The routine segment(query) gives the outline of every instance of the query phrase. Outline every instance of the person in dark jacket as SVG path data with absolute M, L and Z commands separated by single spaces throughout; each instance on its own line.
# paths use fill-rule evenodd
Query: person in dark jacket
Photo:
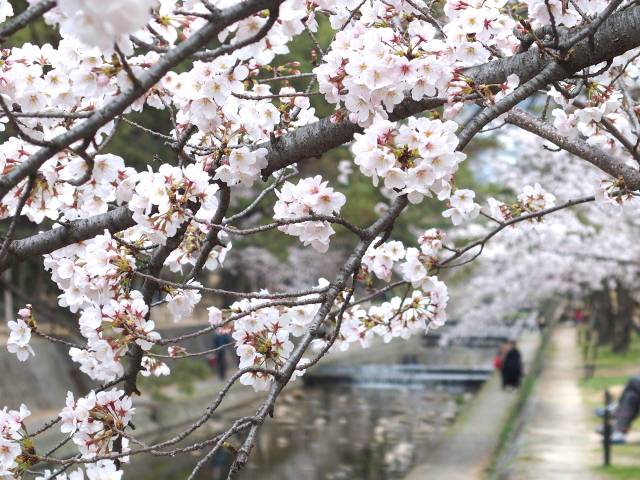
M 221 348 L 216 352 L 217 366 L 218 372 L 220 379 L 225 380 L 228 363 L 227 365 L 227 356 L 226 349 L 223 349 L 222 347 L 234 341 L 233 340 L 230 334 L 225 330 L 220 330 L 215 334 L 213 344 L 214 349 Z
M 502 372 L 502 388 L 508 390 L 516 389 L 519 387 L 521 378 L 523 374 L 523 368 L 521 355 L 514 341 L 509 341 L 503 360 L 501 374 Z

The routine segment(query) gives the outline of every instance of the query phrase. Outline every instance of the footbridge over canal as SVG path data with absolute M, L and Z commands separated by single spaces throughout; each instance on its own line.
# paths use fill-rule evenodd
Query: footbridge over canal
M 408 365 L 359 365 L 355 366 L 329 365 L 308 373 L 303 377 L 305 384 L 311 386 L 328 384 L 335 385 L 350 385 L 365 388 L 398 388 L 423 389 L 429 386 L 440 386 L 453 393 L 476 392 L 484 382 L 490 378 L 494 369 L 487 367 L 465 367 L 410 364 Z

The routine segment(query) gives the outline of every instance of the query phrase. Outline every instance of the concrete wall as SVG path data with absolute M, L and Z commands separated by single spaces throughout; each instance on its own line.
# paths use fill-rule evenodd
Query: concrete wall
M 68 353 L 69 347 L 49 342 L 40 338 L 32 338 L 30 343 L 35 353 L 35 357 L 30 357 L 24 362 L 19 361 L 15 355 L 8 352 L 4 345 L 0 350 L 0 407 L 7 406 L 11 409 L 17 409 L 23 401 L 32 412 L 53 409 L 62 409 L 68 391 L 83 395 L 95 385 L 87 376 L 78 370 L 78 364 L 72 361 Z

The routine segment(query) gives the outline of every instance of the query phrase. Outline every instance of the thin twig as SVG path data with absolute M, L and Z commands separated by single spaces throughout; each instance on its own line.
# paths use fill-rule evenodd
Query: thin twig
M 192 357 L 202 356 L 218 352 L 226 348 L 235 344 L 235 342 L 231 342 L 216 348 L 202 352 L 194 353 L 188 354 L 190 353 L 181 354 L 177 356 L 165 355 L 156 354 L 150 353 L 146 353 L 146 355 L 144 356 L 157 358 L 178 359 Z
M 36 183 L 36 175 L 30 175 L 19 200 L 10 226 L 3 243 L 0 252 L 0 263 L 3 261 L 8 252 L 19 222 L 20 217 L 22 214 L 22 210 L 28 199 Z

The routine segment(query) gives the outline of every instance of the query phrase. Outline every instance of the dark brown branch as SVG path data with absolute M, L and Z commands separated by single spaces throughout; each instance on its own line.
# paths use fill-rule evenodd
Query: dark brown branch
M 106 213 L 94 216 L 90 218 L 68 222 L 63 226 L 20 240 L 13 241 L 10 245 L 7 256 L 0 263 L 0 272 L 6 271 L 10 267 L 35 256 L 46 254 L 68 245 L 86 240 L 102 233 L 106 230 L 113 234 L 136 225 L 131 212 L 125 205 Z
M 56 6 L 56 0 L 44 0 L 33 5 L 32 5 L 24 11 L 0 27 L 0 43 L 4 43 L 9 37 L 18 31 L 27 26 L 37 18 L 39 17 Z

